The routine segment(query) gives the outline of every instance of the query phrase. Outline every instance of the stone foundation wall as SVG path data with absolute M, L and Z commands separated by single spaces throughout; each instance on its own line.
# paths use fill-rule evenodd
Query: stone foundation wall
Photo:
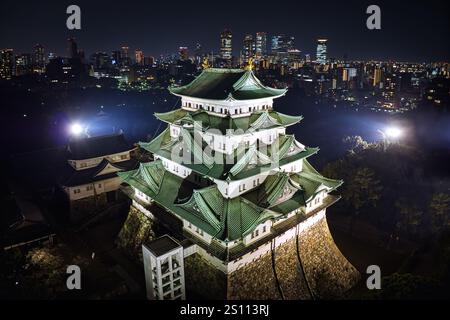
M 133 259 L 142 262 L 142 243 L 155 239 L 154 222 L 139 210 L 133 206 L 130 206 L 130 210 L 127 218 L 119 234 L 116 242 L 119 247 Z
M 107 207 L 107 201 L 106 194 L 102 193 L 94 197 L 90 197 L 77 200 L 70 201 L 70 220 L 73 222 L 77 222 L 90 216 L 94 216 L 97 213 L 103 210 Z
M 205 260 L 197 253 L 196 253 L 185 258 L 184 262 L 186 294 L 187 299 L 218 300 L 222 300 L 226 299 L 226 275 Z
M 357 270 L 349 263 L 336 246 L 329 230 L 325 217 L 295 238 L 284 243 L 275 249 L 274 264 L 272 260 L 272 251 L 228 275 L 228 299 L 285 299 L 289 300 L 306 299 L 333 299 L 343 297 L 343 294 L 358 282 L 360 276 Z M 296 242 L 298 240 L 298 252 Z M 310 289 L 313 296 L 311 298 Z
M 269 253 L 264 255 L 255 261 L 244 266 L 232 273 L 228 275 L 228 290 L 227 299 L 234 300 L 252 299 L 259 300 L 267 299 L 276 300 L 281 298 L 276 280 L 274 275 L 272 261 L 271 253 Z
M 307 299 L 311 298 L 302 270 L 302 267 L 298 258 L 296 242 L 295 238 L 288 241 L 275 250 L 275 268 L 279 282 L 283 293 L 284 299 L 290 300 Z
M 302 260 L 306 275 L 315 298 L 324 299 L 329 299 L 342 297 L 342 295 L 359 281 L 360 275 L 358 271 L 350 264 L 337 247 L 329 230 L 326 218 L 324 218 L 307 230 L 299 235 L 298 240 L 300 256 Z

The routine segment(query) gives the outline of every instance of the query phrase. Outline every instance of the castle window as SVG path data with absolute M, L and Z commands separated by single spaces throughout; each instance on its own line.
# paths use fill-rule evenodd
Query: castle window
M 212 112 L 215 112 L 215 108 L 214 105 L 211 109 Z
M 234 114 L 237 114 L 238 112 L 238 110 L 236 108 L 234 111 Z
M 264 226 L 263 227 L 262 233 L 265 233 L 267 228 L 268 227 Z
M 252 232 L 251 237 L 253 239 L 259 236 L 259 229 L 256 229 Z

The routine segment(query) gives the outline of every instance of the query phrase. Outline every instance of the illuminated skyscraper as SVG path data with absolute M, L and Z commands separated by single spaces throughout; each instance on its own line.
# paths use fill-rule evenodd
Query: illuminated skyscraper
M 255 55 L 258 60 L 267 55 L 267 34 L 264 32 L 257 32 L 256 35 L 256 46 Z
M 243 46 L 243 59 L 244 63 L 248 62 L 249 59 L 254 57 L 255 53 L 255 42 L 252 34 L 247 34 L 244 39 Z
M 15 75 L 17 76 L 24 75 L 30 73 L 32 64 L 31 58 L 31 54 L 20 54 L 16 56 L 15 61 Z
M 138 49 L 136 49 L 135 52 L 135 60 L 137 65 L 142 65 L 144 62 L 144 55 L 142 50 Z
M 380 68 L 378 67 L 377 66 L 374 70 L 373 82 L 373 86 L 376 87 L 381 81 L 382 72 Z
M 14 64 L 14 56 L 13 49 L 2 49 L 4 50 L 0 50 L 0 78 L 5 79 L 11 79 L 11 78 L 13 74 Z
M 121 49 L 121 56 L 122 60 L 124 60 L 128 58 L 129 47 L 127 46 L 122 46 Z
M 225 29 L 220 35 L 220 54 L 221 58 L 227 60 L 231 60 L 232 58 L 232 34 L 231 30 Z
M 189 59 L 189 52 L 188 47 L 179 47 L 179 58 L 180 60 L 185 61 Z
M 327 39 L 318 39 L 317 41 L 317 45 L 316 62 L 321 64 L 325 64 L 327 60 Z
M 194 54 L 195 54 L 195 60 L 197 64 L 200 64 L 202 61 L 202 47 L 200 43 L 197 43 L 196 46 Z
M 46 60 L 45 52 L 44 47 L 40 44 L 36 44 L 34 48 L 33 63 L 33 68 L 34 72 L 42 73 L 45 72 Z

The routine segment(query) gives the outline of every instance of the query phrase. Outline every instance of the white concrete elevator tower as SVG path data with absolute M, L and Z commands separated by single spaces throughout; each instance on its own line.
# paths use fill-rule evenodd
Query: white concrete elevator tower
M 142 246 L 145 275 L 146 282 L 147 298 L 151 300 L 183 300 L 186 298 L 185 291 L 184 265 L 183 262 L 183 248 L 178 242 L 168 235 L 165 235 Z

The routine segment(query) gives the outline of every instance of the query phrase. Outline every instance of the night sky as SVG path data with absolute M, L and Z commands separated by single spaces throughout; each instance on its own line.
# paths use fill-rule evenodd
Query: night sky
M 2 2 L 0 14 L 0 48 L 14 48 L 16 53 L 31 52 L 35 43 L 42 43 L 48 52 L 53 52 L 59 55 L 66 55 L 67 37 L 76 37 L 79 47 L 89 54 L 95 51 L 111 52 L 126 44 L 133 51 L 137 48 L 143 49 L 145 55 L 157 55 L 175 52 L 179 46 L 188 46 L 192 51 L 198 41 L 206 51 L 219 51 L 219 33 L 226 27 L 233 31 L 233 50 L 236 55 L 242 47 L 244 34 L 265 31 L 270 35 L 284 33 L 295 37 L 295 46 L 304 53 L 315 54 L 315 40 L 322 36 L 329 39 L 329 53 L 331 57 L 341 58 L 345 55 L 350 59 L 393 59 L 405 61 L 448 61 L 450 57 L 450 11 L 448 1 L 325 1 L 221 1 L 160 1 L 142 0 L 120 1 L 78 1 L 23 0 Z M 80 5 L 82 13 L 82 31 L 69 31 L 66 27 L 66 7 L 71 4 Z M 366 9 L 371 3 L 381 6 L 382 30 L 369 31 L 366 27 Z

